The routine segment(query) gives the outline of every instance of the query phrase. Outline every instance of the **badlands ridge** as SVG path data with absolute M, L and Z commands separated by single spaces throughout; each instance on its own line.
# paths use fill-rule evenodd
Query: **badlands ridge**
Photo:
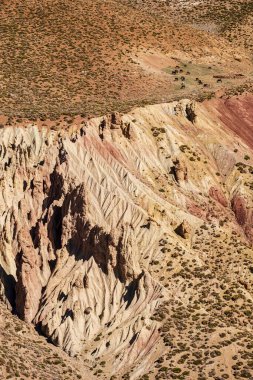
M 253 95 L 245 95 L 227 99 L 217 98 L 201 103 L 184 100 L 138 108 L 124 115 L 116 113 L 93 119 L 74 121 L 69 130 L 59 131 L 42 127 L 30 122 L 24 128 L 8 126 L 0 130 L 1 191 L 0 196 L 0 287 L 2 313 L 8 313 L 6 307 L 29 325 L 21 323 L 20 337 L 35 333 L 26 331 L 31 323 L 38 332 L 69 355 L 69 359 L 81 372 L 62 375 L 62 367 L 54 379 L 100 378 L 105 379 L 225 379 L 253 378 L 252 328 L 253 284 L 253 227 L 252 198 L 253 184 Z M 16 364 L 22 378 L 50 379 L 45 371 L 35 377 Z M 8 378 L 18 378 L 5 362 L 1 364 L 2 375 Z

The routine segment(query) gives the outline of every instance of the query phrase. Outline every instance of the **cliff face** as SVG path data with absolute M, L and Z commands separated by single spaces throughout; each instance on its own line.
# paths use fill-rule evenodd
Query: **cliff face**
M 206 334 L 210 335 L 209 348 L 216 343 L 221 321 L 228 334 L 236 335 L 246 324 L 251 335 L 250 315 L 244 312 L 252 301 L 251 244 L 253 240 L 252 223 L 252 173 L 251 146 L 233 123 L 231 106 L 216 100 L 209 103 L 194 104 L 186 100 L 177 102 L 136 109 L 125 115 L 113 114 L 102 118 L 92 119 L 73 132 L 38 129 L 35 124 L 22 128 L 5 128 L 0 130 L 1 191 L 0 196 L 0 258 L 1 298 L 21 319 L 34 324 L 39 331 L 72 356 L 77 356 L 92 366 L 99 359 L 106 361 L 99 373 L 102 377 L 127 375 L 134 379 L 150 371 L 157 376 L 169 376 L 170 366 L 188 367 L 190 379 L 197 378 L 198 374 L 214 370 L 213 365 L 195 368 L 190 355 L 178 365 L 178 354 L 171 358 L 169 352 L 182 341 L 190 347 L 192 340 L 191 332 L 200 317 L 194 319 L 194 304 L 203 313 L 202 318 L 211 318 L 213 338 L 207 328 L 196 342 L 197 348 L 205 341 Z M 245 308 L 228 310 L 232 313 L 241 313 L 239 317 L 223 314 L 229 306 L 217 308 L 217 299 L 236 285 Z M 233 350 L 226 347 L 214 362 L 230 374 L 225 357 L 238 350 L 235 340 Z M 245 103 L 253 109 L 253 97 L 247 96 L 239 99 L 241 111 Z M 157 359 L 168 369 L 159 372 L 160 365 L 152 366 Z M 243 114 L 248 128 L 253 127 L 248 114 Z M 181 312 L 181 325 L 177 324 L 176 315 Z

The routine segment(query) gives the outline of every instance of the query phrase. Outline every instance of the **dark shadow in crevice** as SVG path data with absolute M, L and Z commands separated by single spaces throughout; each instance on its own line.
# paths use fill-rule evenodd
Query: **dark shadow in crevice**
M 74 317 L 74 314 L 72 310 L 71 309 L 67 309 L 65 313 L 62 317 L 61 322 L 61 324 L 65 322 L 65 321 L 69 316 L 73 321 Z
M 12 312 L 15 313 L 15 304 L 16 292 L 15 288 L 16 286 L 16 282 L 14 276 L 6 273 L 2 266 L 0 264 L 0 281 L 2 282 L 4 290 L 4 294 L 6 298 L 10 304 L 12 308 Z
M 67 300 L 68 296 L 69 295 L 67 295 L 63 292 L 61 291 L 58 296 L 57 301 L 61 301 L 65 302 Z
M 135 279 L 133 279 L 131 283 L 127 286 L 126 287 L 126 292 L 123 297 L 124 302 L 126 302 L 127 303 L 126 308 L 127 309 L 131 304 L 135 296 L 136 292 L 139 288 L 139 283 L 144 274 L 143 272 Z
M 56 259 L 51 259 L 53 260 L 49 260 L 48 263 L 50 268 L 51 274 L 54 270 L 56 265 Z
M 135 333 L 131 339 L 130 338 L 129 344 L 132 345 L 136 340 L 138 336 L 138 333 Z
M 33 243 L 35 249 L 39 247 L 39 223 L 37 222 L 35 226 L 31 228 L 29 232 L 30 232 L 30 235 L 32 239 Z
M 103 231 L 100 227 L 96 226 L 90 229 L 90 224 L 88 223 L 84 224 L 83 220 L 78 221 L 78 217 L 77 219 L 75 231 L 70 239 L 69 239 L 66 247 L 70 255 L 74 255 L 76 260 L 89 260 L 92 256 L 101 270 L 106 274 L 108 274 L 108 267 L 110 259 L 110 246 L 112 243 L 110 234 Z
M 63 183 L 64 181 L 62 176 L 57 172 L 56 167 L 55 167 L 53 172 L 50 175 L 50 183 L 51 183 L 50 187 L 48 191 L 48 196 L 44 199 L 42 207 L 43 211 L 44 211 L 49 208 L 52 203 L 56 200 L 58 200 L 60 199 L 62 195 Z M 46 187 L 44 190 L 46 191 Z
M 61 240 L 62 234 L 62 218 L 63 220 L 62 213 L 62 208 L 58 206 L 54 206 L 53 210 L 53 214 L 48 224 L 48 236 L 51 242 L 54 249 L 57 250 L 62 248 L 62 244 Z
M 35 329 L 39 335 L 44 337 L 46 339 L 47 343 L 53 346 L 59 346 L 59 342 L 57 340 L 53 341 L 51 337 L 48 337 L 44 331 L 42 324 L 42 322 L 37 323 L 34 327 Z

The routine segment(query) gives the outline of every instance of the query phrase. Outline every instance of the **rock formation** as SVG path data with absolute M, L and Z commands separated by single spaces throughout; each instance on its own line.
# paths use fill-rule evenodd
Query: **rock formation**
M 183 161 L 179 161 L 179 159 L 175 159 L 173 162 L 174 165 L 172 166 L 171 171 L 171 175 L 172 173 L 174 177 L 177 182 L 179 183 L 187 180 L 188 178 L 187 166 L 186 165 Z
M 220 190 L 213 187 L 211 187 L 209 191 L 209 195 L 223 206 L 226 207 L 228 206 L 228 202 L 225 195 Z
M 185 113 L 186 111 L 186 116 L 189 121 L 194 124 L 196 121 L 197 116 L 195 110 L 195 104 L 193 101 L 192 103 L 188 103 L 186 106 Z
M 176 234 L 180 236 L 185 239 L 189 239 L 191 234 L 191 229 L 190 224 L 186 221 L 184 220 L 175 230 Z
M 242 159 L 249 150 L 247 143 L 230 131 L 230 126 L 220 120 L 216 104 L 196 104 L 195 111 L 198 116 L 191 128 L 188 121 L 175 114 L 175 109 L 191 107 L 191 101 L 183 101 L 140 108 L 121 116 L 117 114 L 89 120 L 85 127 L 76 131 L 75 138 L 67 131 L 59 132 L 31 125 L 26 128 L 14 128 L 10 126 L 0 130 L 1 191 L 0 196 L 0 297 L 21 319 L 32 324 L 54 344 L 91 366 L 99 366 L 98 361 L 106 362 L 106 368 L 100 373 L 103 378 L 130 376 L 134 380 L 160 366 L 153 366 L 158 360 L 171 363 L 170 350 L 183 339 L 186 346 L 192 339 L 185 323 L 184 336 L 180 335 L 185 322 L 183 316 L 190 318 L 194 303 L 212 319 L 212 325 L 224 317 L 218 316 L 213 295 L 237 284 L 245 293 L 242 283 L 247 283 L 249 297 L 252 286 L 252 275 L 247 266 L 252 240 L 252 210 L 250 202 L 252 195 L 250 160 L 246 168 L 230 163 L 221 175 L 218 171 L 217 147 L 222 144 L 223 152 L 234 157 L 234 163 Z M 191 379 L 197 378 L 196 370 L 188 361 Z M 211 306 L 205 302 L 206 285 L 210 294 Z M 245 320 L 247 312 L 235 321 Z M 217 255 L 217 251 L 224 249 L 226 253 Z M 241 151 L 234 152 L 239 142 Z M 178 325 L 176 314 L 182 316 Z M 197 323 L 198 317 L 194 316 L 192 323 Z M 177 183 L 169 175 L 170 169 Z M 240 168 L 246 172 L 237 175 Z

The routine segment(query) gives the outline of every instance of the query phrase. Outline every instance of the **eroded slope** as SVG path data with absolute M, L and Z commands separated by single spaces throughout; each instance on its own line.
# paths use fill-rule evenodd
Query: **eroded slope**
M 218 377 L 239 379 L 252 376 L 252 239 L 252 161 L 251 141 L 245 137 L 231 110 L 231 103 L 240 109 L 246 128 L 252 128 L 252 95 L 246 95 L 237 99 L 195 103 L 188 100 L 139 108 L 125 115 L 114 114 L 73 125 L 69 131 L 54 131 L 28 124 L 25 128 L 8 127 L 0 130 L 1 183 L 2 189 L 0 201 L 1 223 L 1 298 L 25 321 L 33 324 L 54 343 L 89 366 L 95 376 L 103 378 L 186 378 L 193 379 Z

